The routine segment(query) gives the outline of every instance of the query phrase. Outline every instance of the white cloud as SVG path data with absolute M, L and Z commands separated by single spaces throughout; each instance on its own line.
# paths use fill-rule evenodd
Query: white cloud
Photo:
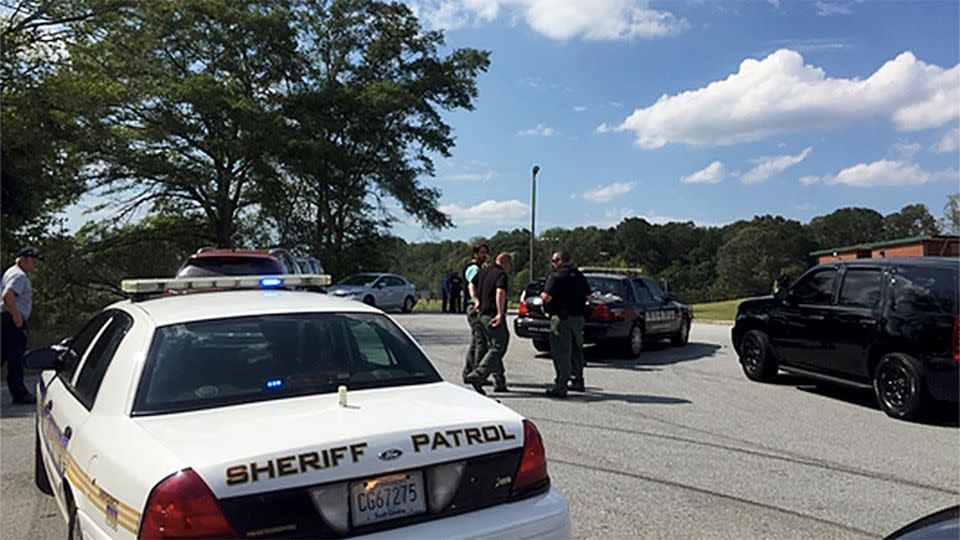
M 636 187 L 637 182 L 615 182 L 615 183 L 600 186 L 592 190 L 587 191 L 582 194 L 583 198 L 596 202 L 601 203 L 609 202 L 615 198 L 630 192 Z
M 552 136 L 557 134 L 556 130 L 550 127 L 545 126 L 542 124 L 538 124 L 536 127 L 519 131 L 515 134 L 518 136 L 540 136 L 547 137 Z
M 616 108 L 622 107 L 623 104 L 621 102 L 615 101 L 611 101 L 610 103 L 609 101 L 609 106 Z
M 467 172 L 447 174 L 439 177 L 438 180 L 453 181 L 473 182 L 476 181 L 490 181 L 496 174 L 492 171 L 486 171 L 484 172 Z
M 737 72 L 701 88 L 672 95 L 665 94 L 648 107 L 636 110 L 618 126 L 600 125 L 597 132 L 631 131 L 636 134 L 636 144 L 642 148 L 653 149 L 672 143 L 699 145 L 727 145 L 759 140 L 780 133 L 836 128 L 876 118 L 889 118 L 900 130 L 918 130 L 941 126 L 960 117 L 960 65 L 946 69 L 920 61 L 908 51 L 887 62 L 866 79 L 829 78 L 823 69 L 804 64 L 802 55 L 795 51 L 782 49 L 761 60 L 745 59 Z
M 576 112 L 583 112 L 589 109 L 585 106 L 574 106 L 573 109 Z
M 681 181 L 687 183 L 720 183 L 727 175 L 724 165 L 718 161 L 714 161 L 706 167 L 687 176 L 681 177 Z
M 456 29 L 466 24 L 478 24 L 495 20 L 502 12 L 508 21 L 523 20 L 535 31 L 552 39 L 563 40 L 578 38 L 590 40 L 614 40 L 640 38 L 661 38 L 681 33 L 690 27 L 689 23 L 667 11 L 657 10 L 649 7 L 647 0 L 569 0 L 407 0 L 408 5 L 434 28 Z M 452 22 L 452 27 L 443 24 Z
M 777 8 L 778 8 L 780 4 L 780 0 L 767 0 L 767 3 L 771 5 L 772 7 Z
M 470 207 L 464 207 L 457 204 L 450 204 L 439 206 L 440 211 L 450 215 L 453 220 L 459 224 L 493 224 L 498 225 L 506 223 L 520 223 L 528 218 L 530 210 L 529 205 L 514 199 L 501 201 L 487 200 Z
M 750 160 L 755 166 L 740 177 L 741 181 L 745 184 L 750 184 L 762 182 L 770 177 L 798 164 L 805 160 L 812 153 L 812 148 L 808 147 L 799 154 L 795 155 L 787 155 L 766 157 Z
M 960 128 L 953 128 L 944 135 L 935 148 L 936 152 L 943 153 L 955 152 L 960 146 Z
M 893 145 L 892 150 L 897 156 L 900 159 L 905 160 L 909 160 L 923 147 L 919 143 L 915 143 L 907 141 L 899 141 Z
M 954 178 L 958 176 L 956 170 L 948 170 L 937 172 L 928 172 L 915 163 L 893 160 L 880 160 L 868 164 L 862 163 L 844 169 L 832 177 L 824 179 L 825 183 L 831 185 L 841 184 L 856 187 L 897 186 L 915 186 L 938 180 Z
M 847 4 L 839 2 L 835 2 L 817 1 L 815 4 L 818 16 L 845 15 L 849 15 L 853 12 Z
M 809 186 L 821 182 L 821 176 L 810 175 L 812 176 L 804 176 L 799 179 L 800 183 L 805 186 Z

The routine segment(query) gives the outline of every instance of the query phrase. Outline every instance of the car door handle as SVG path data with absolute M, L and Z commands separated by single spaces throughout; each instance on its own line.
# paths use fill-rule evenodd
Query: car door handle
M 72 437 L 72 429 L 69 425 L 64 429 L 63 434 L 64 438 L 69 439 Z
M 864 327 L 872 327 L 876 326 L 877 322 L 873 320 L 861 320 L 860 319 L 859 324 Z
M 808 316 L 808 319 L 814 321 L 824 321 L 826 316 L 813 314 Z
M 50 412 L 52 409 L 53 405 L 53 401 L 51 400 L 45 404 L 44 409 L 46 412 Z

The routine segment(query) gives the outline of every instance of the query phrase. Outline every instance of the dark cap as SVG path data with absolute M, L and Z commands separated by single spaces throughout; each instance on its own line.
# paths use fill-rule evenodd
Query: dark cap
M 29 257 L 38 259 L 43 260 L 44 258 L 38 249 L 32 246 L 27 246 L 22 249 L 17 253 L 17 257 Z

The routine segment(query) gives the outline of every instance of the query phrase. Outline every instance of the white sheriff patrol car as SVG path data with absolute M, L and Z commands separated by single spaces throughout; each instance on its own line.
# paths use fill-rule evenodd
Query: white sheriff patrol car
M 27 364 L 44 370 L 38 383 L 35 483 L 55 498 L 73 538 L 380 538 L 564 538 L 570 535 L 569 506 L 550 485 L 543 442 L 535 426 L 510 409 L 464 388 L 446 383 L 411 336 L 378 309 L 312 292 L 263 288 L 313 284 L 317 276 L 262 277 L 125 281 L 124 290 L 141 298 L 116 303 L 90 319 L 73 339 L 28 354 Z M 210 288 L 218 292 L 154 295 L 174 288 Z M 221 290 L 248 287 L 251 282 L 261 290 Z

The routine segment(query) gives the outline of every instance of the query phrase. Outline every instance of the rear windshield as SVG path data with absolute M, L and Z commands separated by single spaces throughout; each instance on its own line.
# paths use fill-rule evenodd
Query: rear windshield
M 912 311 L 932 313 L 957 314 L 958 310 L 958 270 L 949 268 L 900 268 L 893 280 L 893 309 L 898 312 L 908 313 Z
M 234 404 L 336 392 L 341 384 L 353 390 L 438 382 L 442 379 L 428 360 L 405 334 L 385 316 L 376 314 L 282 314 L 195 322 L 161 327 L 156 330 L 134 405 L 134 414 L 152 414 L 204 409 Z
M 242 275 L 254 275 L 277 274 L 284 273 L 278 261 L 268 258 L 234 257 L 203 257 L 193 259 L 178 272 L 178 277 L 202 277 L 227 275 L 231 276 Z
M 622 283 L 622 279 L 610 278 L 603 278 L 587 276 L 587 281 L 593 293 L 600 296 L 609 295 L 616 296 L 622 298 L 624 297 Z
M 338 284 L 343 285 L 358 286 L 362 286 L 366 285 L 375 281 L 379 276 L 375 275 L 361 274 L 353 275 L 339 282 Z

